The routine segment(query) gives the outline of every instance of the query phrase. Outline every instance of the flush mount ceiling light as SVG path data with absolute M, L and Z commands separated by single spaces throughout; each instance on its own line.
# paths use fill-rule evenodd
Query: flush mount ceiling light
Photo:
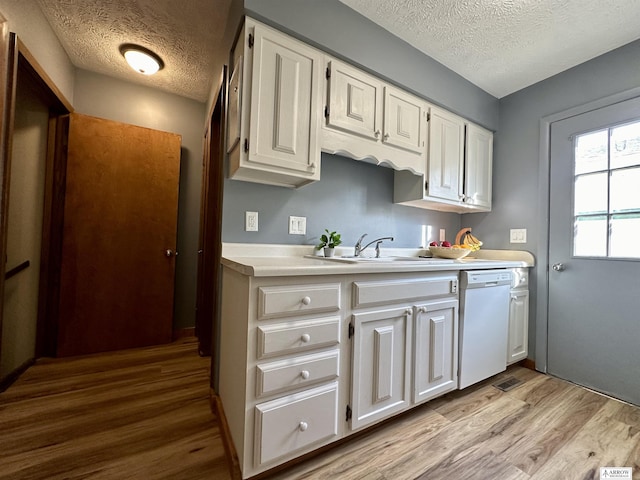
M 164 63 L 160 57 L 150 50 L 144 47 L 132 44 L 123 44 L 120 48 L 120 53 L 123 55 L 127 62 L 136 72 L 147 75 L 153 75 L 164 67 Z

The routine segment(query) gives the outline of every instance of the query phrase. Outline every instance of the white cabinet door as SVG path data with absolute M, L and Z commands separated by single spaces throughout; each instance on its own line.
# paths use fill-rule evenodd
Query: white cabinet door
M 491 210 L 492 184 L 493 133 L 471 123 L 467 123 L 466 127 L 465 164 L 465 177 L 464 200 L 465 204 L 480 207 Z
M 420 154 L 424 154 L 426 132 L 422 125 L 425 118 L 426 103 L 396 88 L 389 86 L 384 87 L 384 110 L 383 133 L 382 139 L 384 143 Z
M 464 119 L 439 108 L 432 107 L 430 111 L 429 131 L 427 196 L 452 200 L 457 202 L 462 199 L 462 186 L 464 143 Z
M 448 299 L 421 304 L 415 307 L 414 341 L 413 356 L 414 363 L 413 394 L 413 403 L 420 403 L 457 388 L 458 352 L 458 299 Z
M 403 410 L 409 406 L 409 379 L 408 374 L 410 366 L 409 352 L 410 348 L 412 308 L 405 307 L 353 314 L 354 333 L 352 355 L 352 411 L 351 428 L 355 429 L 374 423 L 381 419 Z
M 381 132 L 382 102 L 382 84 L 378 79 L 339 61 L 331 60 L 328 64 L 328 112 L 325 112 L 328 126 L 361 136 L 376 141 L 380 139 Z
M 525 359 L 528 352 L 528 332 L 529 298 L 529 291 L 525 289 L 511 290 L 508 342 L 507 364 L 509 364 Z
M 319 179 L 319 166 L 320 150 L 318 140 L 320 126 L 322 57 L 318 51 L 260 24 L 256 24 L 254 30 L 253 58 L 250 119 L 249 162 L 263 166 L 267 170 L 292 174 L 312 179 Z

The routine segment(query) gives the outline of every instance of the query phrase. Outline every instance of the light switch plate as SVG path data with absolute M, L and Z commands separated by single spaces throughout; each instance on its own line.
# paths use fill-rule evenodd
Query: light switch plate
M 252 232 L 258 231 L 258 212 L 254 212 L 246 211 L 245 214 L 245 231 L 254 231 Z
M 440 229 L 439 232 L 439 241 L 441 241 L 441 242 L 446 240 L 446 233 L 445 229 Z
M 526 229 L 510 229 L 510 243 L 526 243 L 527 231 Z
M 289 219 L 289 234 L 296 235 L 306 235 L 306 217 L 290 216 Z

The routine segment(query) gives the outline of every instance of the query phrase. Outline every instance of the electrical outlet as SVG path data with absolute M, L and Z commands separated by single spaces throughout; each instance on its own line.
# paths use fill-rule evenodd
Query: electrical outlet
M 527 231 L 526 229 L 510 229 L 510 243 L 526 243 Z
M 258 212 L 252 212 L 246 211 L 245 214 L 245 231 L 251 231 L 253 232 L 258 231 Z
M 446 239 L 446 233 L 445 229 L 440 229 L 439 232 L 439 241 L 445 241 Z
M 289 234 L 296 235 L 306 235 L 306 217 L 290 216 L 289 219 Z

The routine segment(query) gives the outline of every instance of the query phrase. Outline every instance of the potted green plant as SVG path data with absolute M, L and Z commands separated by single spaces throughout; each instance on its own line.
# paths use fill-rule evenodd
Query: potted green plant
M 324 257 L 332 257 L 334 254 L 334 249 L 342 243 L 340 234 L 334 231 L 331 232 L 327 229 L 325 229 L 325 233 L 321 235 L 320 242 L 316 247 L 317 250 L 324 249 Z

